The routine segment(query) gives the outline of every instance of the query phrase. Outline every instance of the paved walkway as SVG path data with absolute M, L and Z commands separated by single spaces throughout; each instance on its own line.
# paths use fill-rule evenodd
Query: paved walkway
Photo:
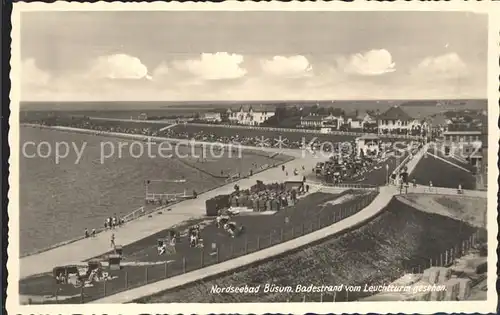
M 127 303 L 163 291 L 170 289 L 209 277 L 215 276 L 221 273 L 240 268 L 261 260 L 268 259 L 317 241 L 330 237 L 335 234 L 364 224 L 380 213 L 388 205 L 391 200 L 398 192 L 396 188 L 397 187 L 381 187 L 379 195 L 374 199 L 372 203 L 357 213 L 343 220 L 322 229 L 292 240 L 246 255 L 204 268 L 181 275 L 126 291 L 118 293 L 89 303 Z
M 232 192 L 236 183 L 242 188 L 246 188 L 255 184 L 257 179 L 268 183 L 287 180 L 286 176 L 280 167 L 265 170 L 251 177 L 239 180 L 199 195 L 198 199 L 187 200 L 166 208 L 172 209 L 160 215 L 154 213 L 152 218 L 145 216 L 130 222 L 120 228 L 113 230 L 117 245 L 127 245 L 168 228 L 181 223 L 191 218 L 198 218 L 205 215 L 205 200 L 221 194 L 228 194 Z M 110 238 L 112 232 L 108 231 L 99 234 L 94 238 L 84 239 L 37 254 L 21 258 L 19 272 L 20 279 L 29 276 L 51 271 L 55 266 L 71 264 L 77 264 L 87 259 L 104 254 L 110 250 Z M 310 172 L 317 160 L 310 157 L 293 159 L 285 165 L 291 175 L 295 168 L 301 172 L 304 165 L 306 172 Z M 302 155 L 300 150 L 287 151 L 297 157 Z

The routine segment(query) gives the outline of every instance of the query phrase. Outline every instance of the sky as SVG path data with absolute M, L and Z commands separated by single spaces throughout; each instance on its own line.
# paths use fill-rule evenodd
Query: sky
M 72 12 L 23 12 L 21 18 L 21 101 L 178 101 L 239 100 L 432 99 L 487 98 L 487 15 L 464 12 L 241 12 L 194 11 L 160 12 L 76 11 Z

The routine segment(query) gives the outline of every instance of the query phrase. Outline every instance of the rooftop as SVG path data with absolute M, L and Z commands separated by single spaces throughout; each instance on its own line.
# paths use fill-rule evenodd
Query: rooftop
M 300 118 L 302 119 L 300 120 L 307 121 L 319 121 L 328 120 L 326 119 L 330 116 L 322 115 L 309 115 L 305 117 Z
M 412 117 L 410 116 L 403 110 L 398 106 L 396 106 L 389 108 L 386 112 L 382 113 L 379 117 L 379 119 L 386 120 L 398 120 L 405 121 L 412 120 Z

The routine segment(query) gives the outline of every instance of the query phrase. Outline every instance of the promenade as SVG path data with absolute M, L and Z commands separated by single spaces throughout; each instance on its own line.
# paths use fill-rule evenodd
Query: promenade
M 383 211 L 391 200 L 398 192 L 397 187 L 385 186 L 380 188 L 380 193 L 369 205 L 357 213 L 327 227 L 283 243 L 220 263 L 177 276 L 105 297 L 101 299 L 90 302 L 102 304 L 107 303 L 125 303 L 149 296 L 159 292 L 171 289 L 223 273 L 232 270 L 247 266 L 253 263 L 271 258 L 332 236 L 336 234 L 362 225 L 369 221 Z
M 166 207 L 162 214 L 153 213 L 149 216 L 144 216 L 128 223 L 117 229 L 100 233 L 95 237 L 80 240 L 36 254 L 20 258 L 19 279 L 51 271 L 56 266 L 74 264 L 78 264 L 90 258 L 104 254 L 111 249 L 110 241 L 111 233 L 115 234 L 115 244 L 124 246 L 135 242 L 148 236 L 169 228 L 193 218 L 199 218 L 205 215 L 205 201 L 218 195 L 231 193 L 236 183 L 242 188 L 254 185 L 257 180 L 269 182 L 283 181 L 287 179 L 286 175 L 280 167 L 266 170 L 247 178 L 232 182 L 199 195 L 197 199 L 188 200 Z M 293 149 L 260 148 L 240 146 L 241 149 L 247 149 L 286 154 L 294 157 L 295 159 L 284 164 L 289 173 L 296 169 L 302 174 L 302 167 L 306 168 L 305 173 L 309 172 L 318 162 L 327 158 L 320 155 L 313 155 L 310 151 Z M 154 137 L 108 132 L 104 134 L 102 132 L 98 134 L 142 140 L 150 138 L 155 141 L 170 141 L 195 145 L 214 145 L 206 142 Z M 42 128 L 48 128 L 71 132 L 95 133 L 95 131 L 66 127 L 48 127 L 42 126 Z M 409 172 L 413 170 L 425 151 L 421 150 L 408 164 Z M 382 191 L 390 190 L 394 192 L 388 197 L 381 191 L 379 198 L 390 198 L 399 191 L 394 187 L 389 187 Z M 229 145 L 219 144 L 223 146 Z
M 267 182 L 285 181 L 287 178 L 280 166 L 266 170 L 247 178 L 232 182 L 199 195 L 197 199 L 186 200 L 170 206 L 166 206 L 163 214 L 151 213 L 152 217 L 144 216 L 132 221 L 117 229 L 100 233 L 95 237 L 80 240 L 36 254 L 20 258 L 19 279 L 42 273 L 49 272 L 56 266 L 72 264 L 78 264 L 87 259 L 101 255 L 111 250 L 110 243 L 111 232 L 115 234 L 116 245 L 128 245 L 148 236 L 193 218 L 198 218 L 205 215 L 205 201 L 220 194 L 228 194 L 233 191 L 235 183 L 244 188 L 249 187 L 255 184 L 257 179 Z M 291 175 L 295 168 L 301 172 L 303 165 L 307 173 L 318 161 L 311 156 L 302 157 L 302 150 L 286 150 L 297 158 L 284 164 Z

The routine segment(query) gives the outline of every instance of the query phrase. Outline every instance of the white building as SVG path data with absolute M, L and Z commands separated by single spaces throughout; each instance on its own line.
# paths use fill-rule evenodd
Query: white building
M 220 122 L 222 121 L 222 117 L 221 113 L 215 112 L 206 112 L 208 113 L 203 113 L 200 118 L 201 118 L 201 120 L 208 122 Z
M 380 145 L 380 139 L 374 134 L 368 134 L 361 137 L 357 138 L 356 139 L 356 152 L 358 157 L 362 156 L 360 155 L 367 156 L 376 156 L 379 154 L 380 150 L 379 143 Z
M 417 119 L 411 117 L 404 111 L 398 106 L 394 106 L 389 109 L 378 117 L 377 121 L 379 134 L 394 133 L 399 134 L 410 133 L 413 129 L 424 128 L 423 124 Z
M 251 106 L 247 107 L 243 106 L 238 110 L 234 111 L 230 109 L 227 110 L 228 118 L 232 123 L 243 125 L 257 126 L 263 123 L 267 120 L 275 115 L 275 112 L 262 108 L 255 108 L 255 109 Z
M 344 122 L 344 117 L 338 117 L 330 115 L 309 115 L 305 117 L 301 117 L 301 127 L 312 128 L 320 128 L 322 129 L 327 128 L 331 130 L 338 130 Z

